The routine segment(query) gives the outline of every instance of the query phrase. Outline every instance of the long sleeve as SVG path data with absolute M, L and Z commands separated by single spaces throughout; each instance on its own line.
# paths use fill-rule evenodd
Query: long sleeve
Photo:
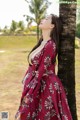
M 34 76 L 27 85 L 25 81 L 25 83 L 21 98 L 20 102 L 20 106 L 19 107 L 18 112 L 22 112 L 21 113 L 25 111 L 26 108 L 25 107 L 28 102 L 32 102 L 34 98 L 38 95 L 39 90 L 41 86 L 41 82 L 42 78 L 43 75 L 47 74 L 47 71 L 50 71 L 49 68 L 51 66 L 52 62 L 51 62 L 54 57 L 55 57 L 56 53 L 55 50 L 56 52 L 56 46 L 54 42 L 50 41 L 48 41 L 44 47 L 43 50 L 43 55 L 39 56 L 41 57 L 36 57 L 35 62 L 38 61 L 39 62 L 38 67 L 36 67 L 35 75 Z M 27 98 L 28 99 L 27 103 L 24 103 L 24 98 Z
M 27 70 L 27 71 L 26 71 L 22 80 L 22 84 L 24 84 L 25 80 L 28 78 L 29 74 L 28 72 L 29 72 L 29 66 Z
M 49 43 L 45 45 L 43 55 L 38 67 L 36 71 L 34 72 L 36 73 L 32 81 L 27 85 L 25 90 L 27 93 L 26 94 L 27 97 L 29 97 L 37 95 L 38 90 L 40 87 L 40 81 L 44 73 L 45 75 L 48 69 L 51 64 L 52 57 L 53 59 L 55 55 L 55 50 L 56 46 L 55 48 L 55 42 L 54 44 L 51 40 Z M 27 92 L 27 88 L 29 91 Z

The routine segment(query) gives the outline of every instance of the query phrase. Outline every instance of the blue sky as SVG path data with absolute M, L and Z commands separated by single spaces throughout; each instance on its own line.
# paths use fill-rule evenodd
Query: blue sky
M 27 23 L 24 17 L 22 16 L 25 14 L 26 14 L 30 15 L 27 2 L 24 1 L 26 0 L 0 0 L 0 28 L 4 28 L 5 24 L 6 25 L 9 27 L 13 19 L 14 20 L 17 22 L 21 20 L 23 20 L 26 26 L 27 24 Z M 52 3 L 47 10 L 47 14 L 53 13 L 54 14 L 59 15 L 59 4 L 58 0 L 49 0 L 51 3 L 52 1 Z M 35 25 L 34 22 L 33 25 Z

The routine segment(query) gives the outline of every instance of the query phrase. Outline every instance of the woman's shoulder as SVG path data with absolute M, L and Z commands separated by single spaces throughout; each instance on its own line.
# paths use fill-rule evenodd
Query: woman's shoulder
M 52 39 L 50 40 L 46 43 L 45 48 L 49 48 L 47 49 L 54 47 L 55 49 L 56 45 L 55 43 Z

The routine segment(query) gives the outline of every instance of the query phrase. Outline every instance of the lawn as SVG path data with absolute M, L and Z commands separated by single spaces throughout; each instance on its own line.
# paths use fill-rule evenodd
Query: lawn
M 14 120 L 14 116 L 18 108 L 20 100 L 21 94 L 23 88 L 22 83 L 21 84 L 24 75 L 26 71 L 28 66 L 27 57 L 28 54 L 31 49 L 36 43 L 37 42 L 36 37 L 24 36 L 9 36 L 11 37 L 5 36 L 0 36 L 0 92 L 1 90 L 0 97 L 0 112 L 3 111 L 8 111 L 9 113 L 9 120 Z M 80 120 L 80 112 L 79 114 L 80 108 L 80 49 L 75 49 L 75 54 L 76 52 L 75 59 L 75 64 L 76 82 L 76 92 L 77 112 L 79 120 Z

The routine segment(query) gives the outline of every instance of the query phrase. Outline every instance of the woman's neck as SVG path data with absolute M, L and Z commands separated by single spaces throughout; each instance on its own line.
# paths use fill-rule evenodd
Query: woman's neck
M 42 30 L 42 32 L 43 40 L 47 40 L 51 39 L 50 34 L 51 30 Z

